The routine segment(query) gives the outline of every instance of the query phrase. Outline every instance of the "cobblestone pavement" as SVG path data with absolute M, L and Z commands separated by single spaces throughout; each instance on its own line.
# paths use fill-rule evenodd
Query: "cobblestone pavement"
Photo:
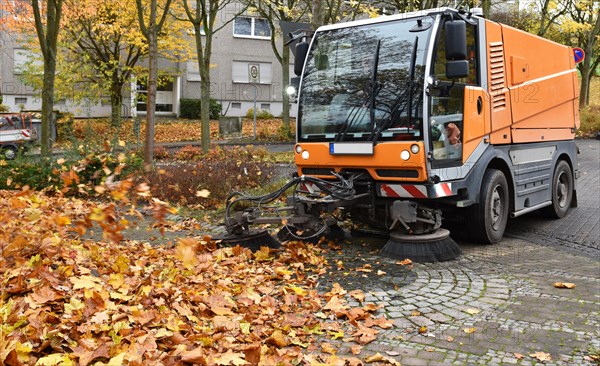
M 501 365 L 506 364 L 535 365 L 537 360 L 528 355 L 538 352 L 550 353 L 553 360 L 545 365 L 578 365 L 593 364 L 588 355 L 600 349 L 599 316 L 599 261 L 517 239 L 506 239 L 494 246 L 471 246 L 460 242 L 465 254 L 456 261 L 426 264 L 415 264 L 412 271 L 398 265 L 392 260 L 380 257 L 377 253 L 384 242 L 362 246 L 355 242 L 329 254 L 330 264 L 342 260 L 346 268 L 350 263 L 371 264 L 373 272 L 348 280 L 345 270 L 328 274 L 322 288 L 329 288 L 336 281 L 348 291 L 360 289 L 368 293 L 366 301 L 382 306 L 380 312 L 394 322 L 394 328 L 380 332 L 376 341 L 363 347 L 363 354 L 379 353 L 393 355 L 403 365 Z M 578 286 L 572 290 L 553 288 L 553 282 L 574 282 Z M 350 343 L 340 343 L 341 351 L 350 354 Z M 381 270 L 387 273 L 381 276 L 373 274 Z M 520 361 L 514 354 L 522 354 Z

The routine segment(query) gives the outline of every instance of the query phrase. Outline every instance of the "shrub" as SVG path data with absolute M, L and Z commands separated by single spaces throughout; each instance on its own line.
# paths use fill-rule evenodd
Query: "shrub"
M 168 159 L 170 158 L 170 154 L 168 150 L 164 147 L 160 146 L 154 148 L 154 157 L 157 159 Z
M 181 148 L 175 153 L 174 158 L 178 160 L 198 160 L 202 154 L 203 150 L 199 147 L 188 145 Z
M 64 194 L 72 195 L 93 194 L 96 186 L 100 184 L 111 176 L 113 181 L 121 180 L 131 175 L 139 175 L 143 170 L 143 159 L 135 153 L 114 152 L 108 146 L 100 147 L 94 147 L 80 146 L 75 150 L 67 152 L 64 157 L 57 159 L 53 158 L 41 164 L 38 158 L 20 157 L 11 161 L 0 161 L 0 189 L 17 189 L 27 186 L 39 190 L 59 190 Z
M 189 99 L 181 98 L 180 101 L 180 114 L 181 118 L 194 119 L 200 118 L 201 112 L 201 99 Z M 215 99 L 210 98 L 210 119 L 218 119 L 221 114 L 222 106 L 220 102 Z
M 197 162 L 186 162 L 162 166 L 160 170 L 150 173 L 147 177 L 150 185 L 153 189 L 153 196 L 159 199 L 184 205 L 196 206 L 202 209 L 213 209 L 222 206 L 229 195 L 236 190 L 246 191 L 267 186 L 273 180 L 274 172 L 273 164 L 262 162 L 257 158 L 267 154 L 266 150 L 241 147 L 232 147 L 220 148 L 216 147 L 206 154 L 201 155 L 201 160 Z M 209 198 L 196 196 L 196 192 L 207 189 L 210 193 Z
M 256 117 L 258 119 L 273 119 L 274 117 L 272 113 L 268 110 L 259 109 L 257 112 Z M 251 119 L 255 118 L 254 117 L 254 112 L 253 108 L 249 108 L 247 112 L 245 117 Z

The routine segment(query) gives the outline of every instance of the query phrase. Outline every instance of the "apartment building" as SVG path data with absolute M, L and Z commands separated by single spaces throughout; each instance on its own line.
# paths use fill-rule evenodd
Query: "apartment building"
M 213 49 L 211 63 L 211 97 L 220 101 L 223 105 L 223 112 L 230 116 L 242 116 L 253 106 L 255 97 L 257 109 L 266 109 L 276 116 L 282 113 L 282 91 L 285 87 L 282 82 L 282 73 L 281 66 L 273 54 L 270 40 L 271 34 L 276 30 L 270 29 L 266 20 L 250 13 L 240 14 L 240 4 L 232 3 L 222 10 L 216 20 L 217 26 L 226 25 L 213 36 Z M 38 96 L 39 92 L 25 85 L 21 80 L 23 66 L 31 56 L 31 52 L 24 48 L 15 35 L 0 30 L 0 83 L 3 102 L 12 111 L 41 109 L 41 100 Z M 164 80 L 160 85 L 158 90 L 156 111 L 158 115 L 175 116 L 179 114 L 180 98 L 200 98 L 200 77 L 196 60 L 172 61 L 162 57 L 159 61 L 159 74 Z M 55 108 L 61 111 L 74 113 L 76 117 L 104 117 L 110 115 L 110 102 L 108 96 L 97 103 L 75 103 L 67 98 L 55 101 Z M 146 114 L 146 105 L 143 96 L 147 91 L 143 82 L 134 79 L 128 89 L 123 91 L 123 116 L 128 117 Z M 188 34 L 181 34 L 182 41 L 193 42 L 193 38 Z

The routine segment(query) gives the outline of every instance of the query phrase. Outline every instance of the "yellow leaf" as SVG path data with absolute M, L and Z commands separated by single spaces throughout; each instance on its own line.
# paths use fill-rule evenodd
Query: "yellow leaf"
M 124 361 L 125 355 L 126 357 L 126 352 L 122 352 L 116 356 L 111 358 L 108 363 L 107 366 L 120 366 L 125 364 Z
M 82 289 L 92 289 L 99 285 L 98 284 L 99 280 L 95 277 L 87 275 L 82 275 L 84 276 L 76 277 L 70 277 L 69 279 L 73 284 L 74 285 L 73 289 L 75 290 Z
M 70 366 L 74 365 L 73 361 L 69 357 L 68 355 L 64 354 L 55 353 L 41 358 L 36 362 L 35 366 Z
M 419 326 L 418 332 L 419 334 L 423 334 L 427 332 L 427 327 L 425 326 L 421 326 L 420 328 Z
M 67 314 L 71 314 L 75 311 L 82 310 L 85 306 L 85 304 L 81 301 L 73 297 L 72 296 L 69 303 L 65 303 L 64 305 L 65 313 Z
M 468 328 L 463 328 L 463 332 L 464 332 L 468 334 L 474 333 L 476 330 L 476 328 L 472 327 Z
M 179 259 L 183 264 L 186 269 L 190 270 L 197 266 L 198 262 L 198 259 L 196 255 L 196 249 L 197 243 L 194 239 L 188 238 L 184 238 L 179 240 L 177 245 L 175 249 L 175 258 Z
M 473 315 L 477 314 L 481 312 L 481 310 L 472 308 L 470 308 L 466 310 L 467 313 Z
M 308 294 L 306 290 L 298 286 L 294 285 L 290 285 L 286 288 L 292 290 L 296 295 L 301 296 L 305 296 Z
M 536 352 L 528 355 L 542 362 L 547 361 L 551 361 L 552 359 L 551 355 L 549 353 L 541 352 Z
M 561 288 L 572 289 L 576 287 L 577 286 L 573 283 L 563 282 L 556 282 L 552 285 L 556 288 Z

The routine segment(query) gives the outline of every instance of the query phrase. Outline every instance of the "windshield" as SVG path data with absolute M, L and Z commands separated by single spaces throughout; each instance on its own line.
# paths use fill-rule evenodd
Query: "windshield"
M 421 27 L 413 18 L 378 24 L 339 29 L 317 33 L 310 52 L 303 77 L 299 108 L 298 136 L 300 141 L 349 141 L 422 140 L 423 80 L 425 65 L 425 51 L 429 38 L 433 19 L 423 17 Z

